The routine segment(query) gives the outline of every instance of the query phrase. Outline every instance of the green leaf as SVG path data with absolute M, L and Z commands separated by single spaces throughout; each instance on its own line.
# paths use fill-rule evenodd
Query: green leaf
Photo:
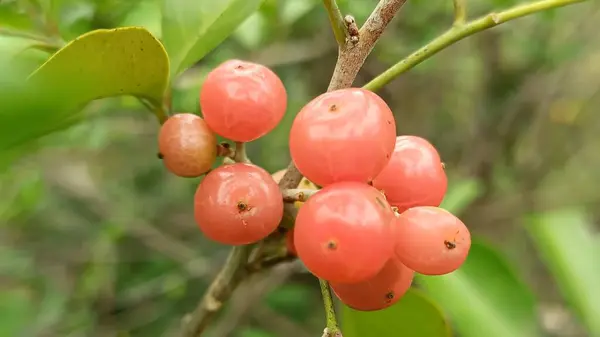
M 491 247 L 480 242 L 474 241 L 471 247 L 470 253 L 464 265 L 453 273 L 441 276 L 418 276 L 417 280 L 426 290 L 429 295 L 440 304 L 449 315 L 461 337 L 527 337 L 540 336 L 540 332 L 538 327 L 535 300 L 532 293 L 506 261 Z
M 71 102 L 75 106 L 100 98 L 122 95 L 131 95 L 147 99 L 158 105 L 162 104 L 162 98 L 168 83 L 169 64 L 167 55 L 162 45 L 148 30 L 138 27 L 126 27 L 113 29 L 102 29 L 89 32 L 78 37 L 56 53 L 30 76 L 30 81 L 42 81 L 44 85 L 58 84 L 66 80 L 70 82 L 62 89 L 73 89 Z
M 217 1 L 203 0 L 163 0 L 162 38 L 171 61 L 171 75 L 174 77 L 201 59 L 223 41 L 254 12 L 259 8 L 264 0 L 221 0 Z
M 345 337 L 395 337 L 399 336 L 406 337 L 448 337 L 452 336 L 448 323 L 441 309 L 422 292 L 412 288 L 396 304 L 386 309 L 378 311 L 366 312 L 354 310 L 346 306 L 343 306 L 342 313 L 342 330 Z
M 68 44 L 56 53 L 30 76 L 26 84 L 15 82 L 8 83 L 0 98 L 3 109 L 0 113 L 0 152 L 71 125 L 81 118 L 79 112 L 83 106 L 93 100 L 111 96 L 130 95 L 145 99 L 157 107 L 162 107 L 163 96 L 168 83 L 169 64 L 167 55 L 160 42 L 145 29 L 136 27 L 128 27 L 107 30 L 103 29 L 86 33 Z
M 600 258 L 598 241 L 594 235 L 595 230 L 584 212 L 577 209 L 565 209 L 531 216 L 526 219 L 526 227 L 548 269 L 554 277 L 561 291 L 575 311 L 589 332 L 591 336 L 600 336 L 600 271 Z

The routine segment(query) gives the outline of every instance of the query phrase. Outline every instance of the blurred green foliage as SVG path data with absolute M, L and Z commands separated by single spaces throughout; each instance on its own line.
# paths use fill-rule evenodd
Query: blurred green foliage
M 273 67 L 289 91 L 288 112 L 279 126 L 267 136 L 248 145 L 251 159 L 274 173 L 288 163 L 287 136 L 294 115 L 307 101 L 326 89 L 336 58 L 336 47 L 320 0 L 207 1 L 159 0 L 6 0 L 0 2 L 0 167 L 0 337 L 65 336 L 177 336 L 181 318 L 194 307 L 224 259 L 227 248 L 206 240 L 194 226 L 190 203 L 199 179 L 180 179 L 167 174 L 156 157 L 157 120 L 147 108 L 160 109 L 170 61 L 172 110 L 198 112 L 198 91 L 208 70 L 228 58 L 247 59 Z M 432 140 L 444 158 L 452 185 L 443 206 L 461 216 L 476 238 L 465 266 L 451 275 L 417 278 L 414 289 L 395 307 L 379 313 L 357 313 L 342 307 L 340 311 L 348 335 L 421 337 L 426 329 L 450 324 L 454 336 L 469 337 L 573 336 L 599 337 L 600 195 L 595 185 L 595 173 L 600 171 L 599 138 L 600 41 L 596 37 L 600 6 L 592 1 L 515 21 L 460 42 L 407 73 L 379 92 L 395 112 L 399 134 L 417 134 Z M 243 284 L 206 335 L 220 337 L 319 336 L 325 320 L 317 283 L 305 272 L 288 275 L 278 271 Z M 445 0 L 409 1 L 379 42 L 356 81 L 356 86 L 364 83 L 447 28 L 452 22 L 452 2 Z M 363 23 L 377 2 L 373 0 L 341 0 L 341 9 Z M 512 0 L 478 1 L 469 1 L 470 16 L 517 4 Z M 110 30 L 86 35 L 42 66 L 52 54 L 70 41 L 97 28 Z M 39 67 L 44 80 L 32 87 L 26 78 Z M 146 29 L 122 30 L 111 34 L 110 28 L 140 26 Z M 164 43 L 169 59 L 156 41 L 146 30 Z

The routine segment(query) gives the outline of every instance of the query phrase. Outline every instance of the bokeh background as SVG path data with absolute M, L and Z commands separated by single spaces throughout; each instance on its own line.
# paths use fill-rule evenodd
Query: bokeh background
M 513 21 L 460 42 L 425 61 L 378 92 L 395 112 L 399 134 L 412 134 L 426 137 L 440 150 L 452 183 L 445 205 L 465 221 L 487 253 L 454 279 L 423 283 L 458 328 L 454 335 L 471 337 L 468 324 L 489 326 L 491 336 L 598 337 L 600 314 L 600 190 L 598 186 L 600 168 L 600 40 L 598 33 L 600 2 L 590 1 Z M 86 119 L 74 127 L 46 136 L 4 158 L 0 181 L 0 337 L 132 336 L 177 336 L 181 318 L 194 307 L 227 255 L 228 248 L 206 240 L 193 223 L 192 199 L 199 179 L 181 179 L 168 174 L 156 156 L 157 122 L 138 101 L 128 96 L 95 101 L 85 107 Z M 290 123 L 302 105 L 326 89 L 335 63 L 337 50 L 321 0 L 266 0 L 258 12 L 247 18 L 227 40 L 174 82 L 173 105 L 178 112 L 198 112 L 198 91 L 207 72 L 227 58 L 241 58 L 265 64 L 275 70 L 288 88 L 289 108 L 286 117 L 273 132 L 247 146 L 251 159 L 273 173 L 289 163 L 287 140 Z M 205 336 L 221 337 L 319 337 L 325 321 L 317 281 L 308 273 L 281 267 L 243 284 Z M 68 41 L 92 29 L 142 25 L 160 38 L 160 4 L 158 0 L 76 0 L 36 1 L 0 0 L 0 52 L 22 58 L 32 70 L 49 57 L 47 52 L 18 49 L 24 38 L 11 36 L 23 32 L 49 37 L 49 41 Z M 452 25 L 452 2 L 448 0 L 408 1 L 375 48 L 354 84 L 360 86 Z M 377 2 L 373 0 L 339 0 L 343 13 L 352 13 L 361 24 Z M 512 0 L 468 0 L 470 17 L 519 3 Z M 541 328 L 539 333 L 524 332 L 531 323 Z

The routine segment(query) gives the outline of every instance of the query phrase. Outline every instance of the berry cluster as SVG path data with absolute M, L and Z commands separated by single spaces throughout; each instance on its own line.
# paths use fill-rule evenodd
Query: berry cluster
M 411 285 L 415 272 L 426 275 L 446 274 L 458 269 L 466 259 L 470 246 L 470 233 L 464 224 L 455 216 L 439 207 L 447 190 L 447 178 L 441 158 L 434 146 L 425 139 L 414 136 L 396 136 L 396 123 L 392 112 L 384 100 L 373 92 L 358 88 L 349 88 L 324 93 L 306 104 L 296 116 L 290 132 L 289 146 L 293 162 L 304 177 L 299 188 L 316 190 L 306 202 L 295 201 L 298 212 L 294 228 L 287 233 L 286 245 L 289 252 L 297 256 L 315 276 L 328 281 L 339 299 L 352 308 L 367 311 L 383 309 L 397 302 Z M 159 136 L 159 149 L 167 169 L 179 176 L 190 177 L 206 174 L 195 195 L 195 219 L 203 233 L 212 240 L 231 245 L 241 245 L 260 241 L 276 231 L 283 217 L 283 195 L 278 186 L 284 170 L 271 175 L 260 167 L 247 163 L 226 164 L 211 170 L 217 155 L 216 134 L 240 143 L 256 140 L 271 131 L 282 120 L 287 104 L 286 90 L 277 75 L 263 65 L 232 59 L 222 64 L 209 73 L 200 93 L 200 105 L 204 119 L 193 114 L 176 114 L 164 123 Z
M 194 212 L 197 225 L 207 237 L 218 242 L 231 245 L 241 245 L 253 243 L 265 238 L 276 230 L 283 217 L 283 198 L 278 185 L 270 174 L 259 166 L 241 162 L 223 165 L 211 170 L 217 156 L 217 145 L 216 134 L 239 143 L 250 142 L 263 136 L 275 128 L 284 116 L 287 105 L 287 94 L 283 84 L 276 74 L 263 65 L 239 60 L 231 60 L 223 63 L 209 73 L 200 91 L 200 106 L 204 119 L 192 113 L 182 113 L 172 116 L 163 124 L 159 136 L 159 151 L 167 169 L 178 176 L 187 177 L 196 177 L 206 174 L 196 191 Z

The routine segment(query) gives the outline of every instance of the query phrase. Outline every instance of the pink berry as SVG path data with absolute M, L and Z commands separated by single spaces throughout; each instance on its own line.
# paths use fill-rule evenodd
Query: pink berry
M 330 283 L 332 289 L 338 298 L 346 305 L 356 310 L 365 311 L 373 311 L 387 308 L 398 302 L 410 287 L 414 276 L 414 272 L 402 264 L 397 258 L 393 257 L 386 264 L 380 272 L 371 278 L 361 282 L 352 284 L 342 283 Z
M 360 282 L 377 274 L 393 254 L 393 238 L 391 234 L 391 227 L 394 214 L 381 193 L 369 185 L 356 182 L 341 182 L 327 186 L 309 198 L 299 210 L 294 229 L 294 244 L 298 256 L 309 270 L 317 277 L 331 281 L 346 283 Z
M 208 75 L 200 92 L 200 104 L 203 116 L 210 127 L 218 134 L 233 141 L 246 142 L 255 140 L 263 136 L 276 127 L 285 114 L 287 103 L 287 93 L 281 80 L 271 69 L 259 64 L 238 60 L 229 60 L 214 68 Z
M 425 275 L 440 275 L 449 273 L 459 268 L 466 260 L 471 244 L 470 232 L 461 220 L 446 210 L 437 207 L 425 206 L 418 206 L 407 210 L 396 218 L 395 231 L 394 235 L 396 243 L 396 255 L 408 268 Z
M 368 182 L 375 178 L 390 160 L 395 145 L 396 129 L 394 117 L 390 109 L 381 97 L 370 91 L 359 88 L 348 88 L 325 93 L 312 100 L 299 112 L 294 121 L 290 133 L 290 150 L 292 159 L 300 172 L 308 179 L 318 185 L 323 186 L 342 181 Z
M 412 207 L 419 206 L 439 206 L 444 198 L 447 188 L 447 178 L 439 154 L 432 144 L 420 137 L 412 136 L 398 136 L 396 140 L 395 148 L 390 161 L 373 181 L 373 186 L 383 191 L 390 205 L 397 207 L 400 213 Z
M 199 185 L 195 195 L 195 207 L 194 211 L 195 219 L 199 227 L 208 238 L 224 244 L 241 245 L 256 242 L 264 238 L 276 230 L 283 216 L 283 204 L 282 195 L 278 186 L 267 171 L 255 165 L 239 163 L 219 167 L 208 174 Z

